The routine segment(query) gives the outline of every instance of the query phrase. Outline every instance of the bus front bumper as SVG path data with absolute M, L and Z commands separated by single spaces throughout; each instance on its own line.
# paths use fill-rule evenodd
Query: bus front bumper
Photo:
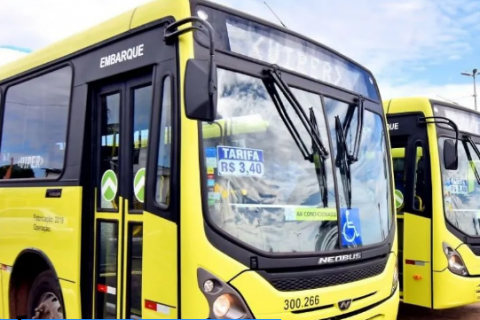
M 294 320 L 345 320 L 396 320 L 399 307 L 399 300 L 398 287 L 396 292 L 388 298 L 373 305 L 368 306 L 360 310 L 349 312 L 348 311 L 334 315 L 327 318 L 322 310 L 295 314 L 289 312 L 274 314 L 255 314 L 255 319 L 271 319 Z
M 480 277 L 462 277 L 454 274 L 447 269 L 447 270 L 440 272 L 433 272 L 434 294 L 434 309 L 444 309 L 462 306 L 479 302 L 480 300 Z
M 399 306 L 399 285 L 395 280 L 395 265 L 397 260 L 395 254 L 390 254 L 383 272 L 377 276 L 340 285 L 301 291 L 278 291 L 258 273 L 252 271 L 244 272 L 229 283 L 242 295 L 242 298 L 252 314 L 253 318 L 260 319 L 305 320 L 396 320 Z M 310 301 L 307 306 L 298 308 L 291 307 L 292 303 L 297 303 L 301 304 Z M 350 304 L 342 304 L 348 308 L 342 311 L 339 304 L 343 301 L 350 301 Z M 316 299 L 316 305 L 311 303 Z

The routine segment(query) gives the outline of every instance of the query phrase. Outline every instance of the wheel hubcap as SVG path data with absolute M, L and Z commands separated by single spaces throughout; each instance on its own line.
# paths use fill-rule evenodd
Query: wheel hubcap
M 55 294 L 51 292 L 45 292 L 41 297 L 38 303 L 38 305 L 35 309 L 35 316 L 31 319 L 64 319 L 62 306 L 59 300 Z

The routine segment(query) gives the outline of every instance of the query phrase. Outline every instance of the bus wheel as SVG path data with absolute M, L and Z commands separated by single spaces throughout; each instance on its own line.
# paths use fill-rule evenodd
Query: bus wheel
M 61 299 L 61 294 L 59 286 L 54 273 L 50 269 L 39 274 L 32 285 L 28 300 L 28 319 L 64 319 L 64 308 Z

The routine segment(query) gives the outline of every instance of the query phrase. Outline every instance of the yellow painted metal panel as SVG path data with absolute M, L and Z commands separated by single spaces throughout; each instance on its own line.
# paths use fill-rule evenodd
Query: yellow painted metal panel
M 435 287 L 434 302 L 434 309 L 443 309 L 457 307 L 478 302 L 480 301 L 480 278 L 467 278 L 458 276 L 452 273 L 448 269 L 441 272 L 434 272 L 433 277 Z
M 232 285 L 242 294 L 256 318 L 301 319 L 324 319 L 337 316 L 342 312 L 338 309 L 337 302 L 347 299 L 359 299 L 353 302 L 348 312 L 351 312 L 365 308 L 387 298 L 391 295 L 393 272 L 396 261 L 396 255 L 390 254 L 385 272 L 375 277 L 352 283 L 325 288 L 311 290 L 292 292 L 278 292 L 262 277 L 255 272 L 251 271 L 243 273 L 232 281 Z M 284 310 L 285 299 L 295 299 L 299 298 L 303 301 L 305 297 L 319 295 L 320 305 L 326 307 L 316 311 L 311 311 L 303 314 L 299 312 L 295 314 Z M 384 310 L 383 312 L 385 319 L 395 319 L 397 314 L 395 307 L 390 310 Z M 370 309 L 372 315 L 383 313 L 379 311 L 382 307 L 382 305 Z M 398 294 L 395 294 L 393 298 L 398 304 Z M 366 315 L 362 314 L 361 319 L 368 319 Z
M 80 267 L 80 240 L 82 187 L 63 187 L 61 198 L 45 198 L 47 188 L 43 187 L 37 188 L 0 188 L 0 225 L 2 226 L 0 236 L 0 263 L 15 267 L 14 262 L 23 250 L 30 248 L 40 251 L 49 259 L 59 277 L 71 281 L 69 285 L 75 292 L 79 293 Z M 3 300 L 4 306 L 8 306 L 9 281 L 11 272 L 2 271 Z M 81 315 L 75 312 L 78 308 L 72 307 L 72 316 L 77 318 Z M 8 308 L 4 307 L 4 312 L 7 317 Z
M 69 319 L 82 319 L 81 311 L 81 307 L 80 288 L 78 284 L 69 282 L 68 281 L 60 280 L 60 285 L 64 301 L 65 309 L 67 311 L 66 318 Z
M 9 284 L 10 280 L 11 272 L 10 270 L 0 270 L 0 272 L 2 275 L 2 281 L 1 285 L 2 295 L 2 300 L 1 302 L 3 306 L 3 313 L 4 314 L 0 315 L 2 319 L 8 319 L 10 318 L 9 309 L 9 300 L 8 296 L 9 288 Z
M 0 235 L 0 262 L 12 266 L 20 253 L 26 248 L 36 248 L 45 254 L 51 261 L 59 277 L 78 283 L 80 278 L 79 274 L 80 268 L 80 237 L 82 187 L 62 187 L 62 198 L 45 198 L 47 188 L 43 187 L 37 188 L 0 188 L 0 224 L 2 228 Z
M 177 261 L 177 225 L 167 220 L 146 212 L 144 212 L 144 234 L 143 257 L 143 276 L 142 280 L 143 294 L 143 299 L 162 304 L 166 307 L 162 309 L 160 313 L 147 309 L 143 306 L 142 314 L 144 319 L 177 319 L 178 297 L 178 292 L 177 288 L 178 282 L 177 272 L 178 268 Z
M 8 318 L 4 313 L 4 290 L 3 281 L 4 275 L 3 277 L 3 272 L 0 268 L 0 317 L 1 319 L 5 319 Z
M 431 307 L 431 269 L 431 221 L 430 219 L 407 213 L 404 213 L 404 219 L 403 272 L 403 283 L 404 287 L 403 294 L 403 302 L 426 307 Z M 406 260 L 414 261 L 416 264 L 407 264 Z
M 181 184 L 182 188 L 181 197 L 181 263 L 181 293 L 182 305 L 187 307 L 182 308 L 182 318 L 191 319 L 201 317 L 208 317 L 208 303 L 199 289 L 197 279 L 197 267 L 204 267 L 224 281 L 228 281 L 242 271 L 248 268 L 212 246 L 206 236 L 204 226 L 204 218 L 202 212 L 200 173 L 198 162 L 199 147 L 197 143 L 183 143 L 181 151 Z M 183 98 L 180 109 L 182 116 L 182 141 L 198 141 L 198 126 L 197 121 L 190 120 L 185 117 Z M 180 71 L 181 81 L 185 73 L 186 61 L 193 56 L 193 38 L 186 34 L 181 41 L 180 52 Z M 184 87 L 180 85 L 180 97 L 184 96 Z M 252 282 L 251 286 L 258 286 L 258 282 Z

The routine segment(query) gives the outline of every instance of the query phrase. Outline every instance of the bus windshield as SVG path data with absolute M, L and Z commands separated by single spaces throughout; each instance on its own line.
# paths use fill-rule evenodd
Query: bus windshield
M 459 141 L 458 146 L 458 166 L 457 170 L 446 170 L 442 156 L 442 174 L 444 201 L 446 218 L 456 227 L 466 234 L 472 236 L 480 236 L 480 217 L 479 213 L 480 203 L 480 188 L 471 165 L 480 173 L 480 160 L 477 156 L 472 147 L 468 142 Z M 446 138 L 442 136 L 439 140 L 440 149 L 443 154 L 443 146 Z M 477 148 L 480 148 L 480 144 L 476 143 Z
M 462 134 L 458 143 L 458 166 L 457 170 L 445 170 L 444 157 L 440 157 L 442 174 L 444 203 L 446 219 L 462 232 L 470 236 L 480 236 L 480 217 L 479 213 L 480 203 L 480 186 L 475 175 L 475 171 L 480 174 L 480 160 L 470 142 Z M 480 115 L 468 111 L 436 104 L 433 108 L 435 115 L 445 117 L 455 122 L 461 131 L 476 135 L 480 135 Z M 443 147 L 447 137 L 439 137 L 439 154 L 443 154 Z M 440 123 L 438 126 L 447 129 L 452 129 Z M 476 143 L 477 149 L 480 148 L 480 144 Z
M 306 161 L 281 117 L 262 79 L 223 69 L 218 69 L 218 116 L 215 122 L 202 125 L 208 209 L 208 217 L 218 228 L 240 241 L 261 251 L 280 253 L 329 251 L 344 248 L 365 246 L 382 242 L 388 235 L 392 219 L 390 196 L 390 180 L 383 117 L 365 109 L 363 132 L 358 161 L 351 165 L 351 208 L 347 210 L 340 171 L 334 162 L 337 152 L 335 125 L 335 116 L 344 119 L 350 105 L 331 98 L 323 98 L 319 95 L 295 88 L 290 88 L 307 115 L 310 108 L 316 116 L 319 137 L 331 156 L 324 161 L 328 196 L 327 207 L 322 200 L 322 189 L 319 183 L 318 162 Z M 312 138 L 287 100 L 280 95 L 286 110 L 301 138 L 311 151 Z M 345 138 L 349 151 L 353 149 L 357 124 L 355 115 Z M 338 184 L 336 195 L 335 180 Z M 338 232 L 339 224 L 343 229 Z

